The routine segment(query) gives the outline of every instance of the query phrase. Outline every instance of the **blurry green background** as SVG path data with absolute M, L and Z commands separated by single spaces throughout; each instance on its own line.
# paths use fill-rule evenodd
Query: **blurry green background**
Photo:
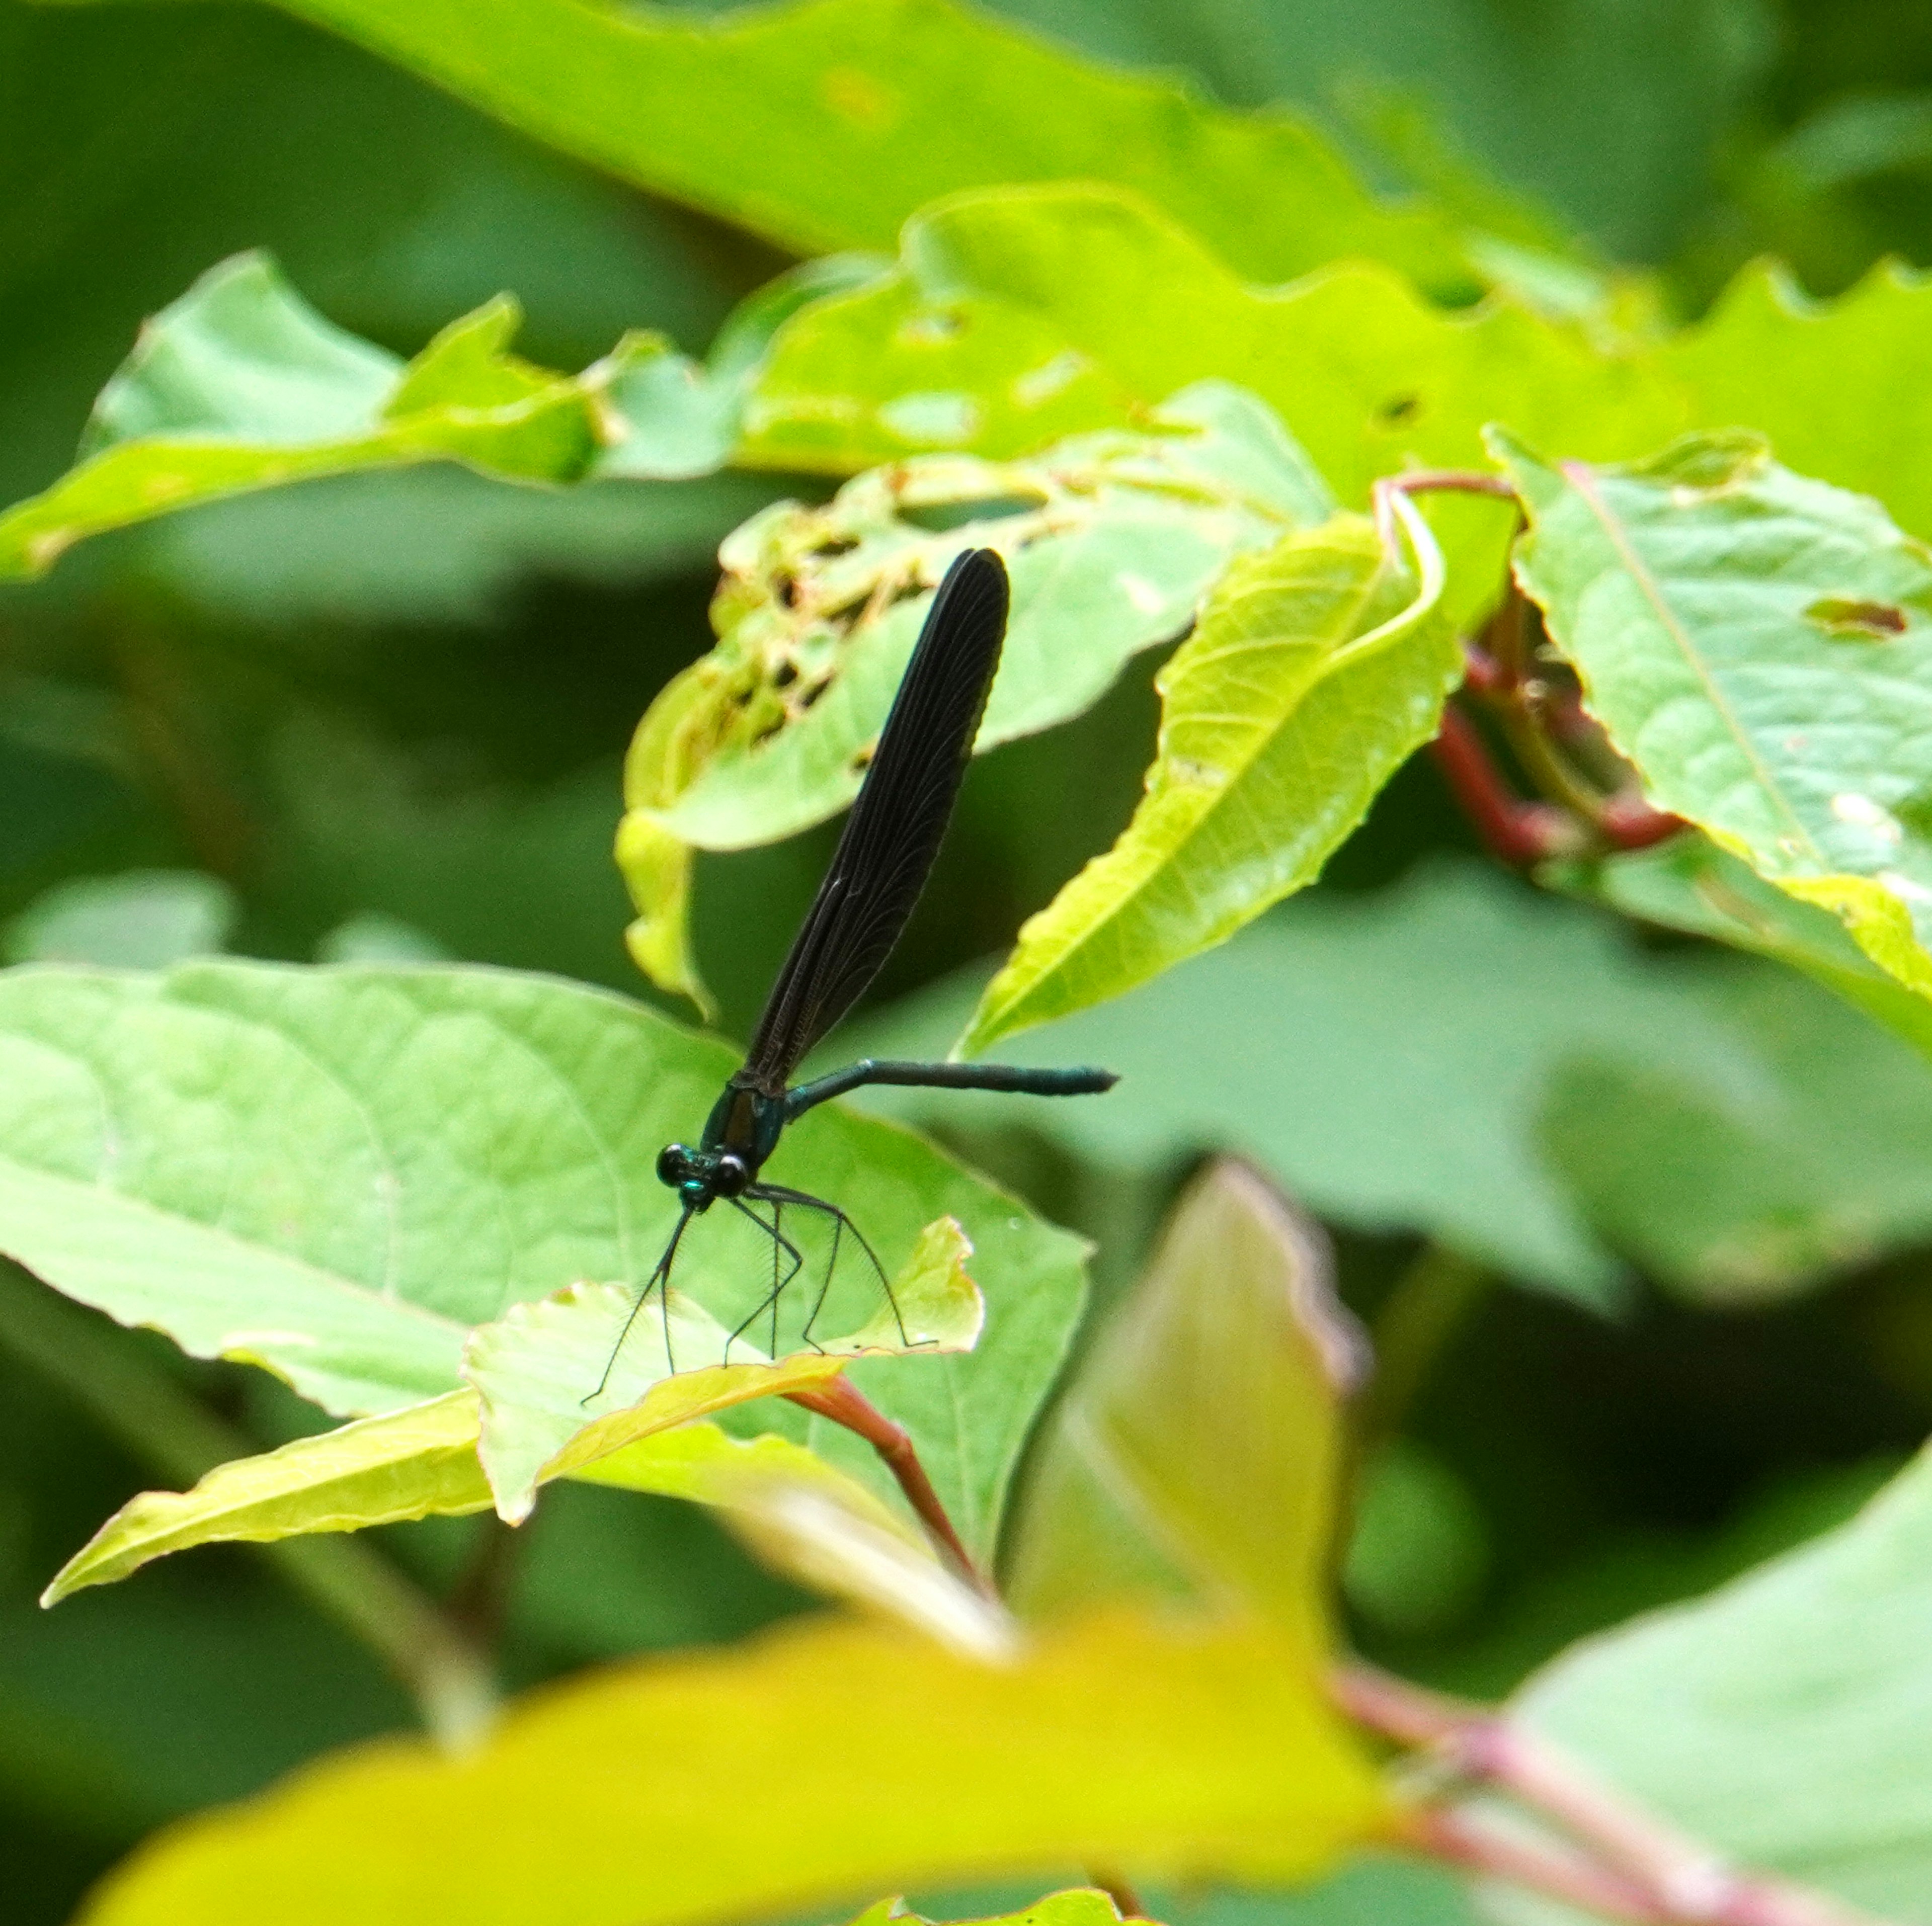
M 0 596 L 0 918 L 8 955 L 220 944 L 263 957 L 433 953 L 568 974 L 643 994 L 621 943 L 628 906 L 609 857 L 624 743 L 651 695 L 706 645 L 718 539 L 764 501 L 818 487 L 747 477 L 546 493 L 427 469 L 320 484 L 200 511 L 82 547 L 42 584 Z M 0 1 L 0 501 L 38 490 L 66 466 L 92 397 L 149 313 L 228 253 L 266 245 L 332 319 L 404 352 L 500 288 L 521 298 L 527 353 L 577 367 L 637 325 L 701 350 L 731 304 L 784 263 L 761 243 L 567 165 L 370 58 L 264 10 L 214 6 L 45 11 Z M 1453 194 L 1486 177 L 1537 199 L 1607 259 L 1653 268 L 1675 312 L 1693 316 L 1744 259 L 1780 252 L 1815 293 L 1838 290 L 1885 253 L 1932 262 L 1932 13 L 1866 0 L 1009 0 L 1002 11 L 1108 58 L 1183 68 L 1232 103 L 1291 102 L 1320 118 L 1370 179 Z M 1493 1692 L 1578 1633 L 1701 1586 L 1838 1516 L 1922 1437 L 1932 1415 L 1932 1321 L 1923 1307 L 1932 1199 L 1900 1192 L 1868 1263 L 1847 1232 L 1832 1288 L 1763 1309 L 1700 1309 L 1647 1289 L 1615 1321 L 1533 1292 L 1490 1287 L 1438 1361 L 1366 1503 L 1350 1595 L 1366 1648 L 1421 1676 Z M 42 1371 L 0 1346 L 0 1876 L 8 1926 L 60 1920 L 88 1880 L 160 1819 L 246 1792 L 321 1748 L 407 1721 L 406 1706 L 375 1664 L 244 1551 L 202 1550 L 42 1615 L 32 1601 L 53 1568 L 129 1493 L 160 1480 Z M 1155 717 L 1149 659 L 1079 723 L 977 764 L 936 882 L 880 994 L 901 996 L 997 949 L 1132 810 Z M 566 1487 L 518 1548 L 505 1649 L 517 1682 L 638 1647 L 728 1638 L 804 1601 L 763 1576 L 693 1509 Z M 962 1148 L 1100 1244 L 1100 1296 L 1119 1289 L 1192 1156 L 1262 1137 L 1298 1100 L 1287 1068 L 1275 1087 L 1165 1127 L 1131 1179 L 1070 1147 L 949 1110 Z M 742 1035 L 828 849 L 830 834 L 700 865 L 698 948 L 731 1033 Z M 1484 904 L 1516 887 L 1441 864 L 1473 845 L 1426 767 L 1399 779 L 1304 910 L 1276 919 L 1291 948 L 1369 894 L 1426 885 Z M 88 1319 L 94 1337 L 175 1374 L 254 1438 L 275 1441 L 310 1420 L 259 1374 L 184 1364 L 166 1346 Z M 1453 1919 L 1459 1904 L 1437 1881 L 1370 1870 L 1322 1896 L 1246 1907 L 1287 1920 Z M 1815 1239 L 1869 1160 L 1813 1163 L 1737 1209 L 1755 1224 Z M 1416 1254 L 1416 1239 L 1335 1209 L 1346 1292 L 1372 1314 Z M 1370 958 L 1309 1006 L 1336 1030 L 1402 1020 Z M 384 1534 L 392 1553 L 436 1585 L 458 1582 L 473 1521 Z M 1478 1089 L 1490 1031 L 1457 1028 L 1493 984 L 1445 993 L 1410 1054 L 1466 1050 Z M 1240 1015 L 1256 1051 L 1292 1066 L 1324 1041 L 1268 1030 L 1288 1017 L 1196 993 L 1197 1023 Z M 157 869 L 208 878 L 149 891 L 139 923 L 70 885 Z M 1652 1257 L 1618 1230 L 1621 1177 L 1597 1173 L 1576 1203 L 1611 1247 Z M 1610 942 L 1588 910 L 1548 904 L 1552 957 Z M 1406 1128 L 1457 1133 L 1454 1079 Z M 1540 1141 L 1562 1162 L 1564 1083 Z M 1670 1114 L 1652 1103 L 1641 1122 L 1667 1147 Z M 1763 1021 L 1802 1032 L 1816 1005 Z M 1899 1114 L 1932 1119 L 1916 1083 Z

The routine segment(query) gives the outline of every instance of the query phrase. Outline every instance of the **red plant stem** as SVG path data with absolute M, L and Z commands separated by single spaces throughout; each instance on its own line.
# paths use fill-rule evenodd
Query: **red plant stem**
M 1874 1926 L 1869 1918 L 1822 1895 L 1736 1872 L 1712 1850 L 1592 1778 L 1578 1764 L 1507 1718 L 1483 1707 L 1427 1691 L 1358 1661 L 1336 1667 L 1330 1683 L 1336 1700 L 1349 1717 L 1402 1745 L 1424 1749 L 1456 1774 L 1510 1794 L 1591 1850 L 1614 1879 L 1623 1882 L 1650 1910 L 1616 1910 L 1593 1900 L 1615 1916 L 1665 1926 Z M 1463 1826 L 1430 1835 L 1430 1848 L 1454 1856 L 1481 1850 L 1490 1868 L 1504 1874 L 1491 1841 Z
M 1525 801 L 1510 792 L 1474 724 L 1452 705 L 1444 710 L 1439 732 L 1430 745 L 1431 753 L 1456 799 L 1494 855 L 1514 867 L 1529 867 L 1550 856 L 1574 849 L 1579 840 L 1568 813 L 1551 804 Z
M 1669 1919 L 1642 1889 L 1624 1878 L 1573 1853 L 1565 1853 L 1538 1842 L 1511 1837 L 1466 1811 L 1438 1808 L 1420 1809 L 1406 1823 L 1405 1842 L 1428 1856 L 1485 1877 L 1502 1880 L 1558 1901 L 1635 1926 L 1669 1926 Z
M 1149 1918 L 1131 1884 L 1114 1871 L 1090 1867 L 1086 1870 L 1089 1883 L 1108 1898 L 1123 1919 L 1144 1919 Z
M 964 1547 L 922 1466 L 908 1431 L 874 1407 L 843 1373 L 820 1389 L 787 1393 L 790 1400 L 854 1432 L 874 1446 L 930 1536 L 976 1589 L 988 1598 L 998 1595 Z

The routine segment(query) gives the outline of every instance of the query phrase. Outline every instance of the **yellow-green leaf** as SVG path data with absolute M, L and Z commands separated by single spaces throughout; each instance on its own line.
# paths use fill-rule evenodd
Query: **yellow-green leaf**
M 1046 1895 L 1020 1912 L 995 1919 L 955 1923 L 955 1926 L 1114 1926 L 1122 1918 L 1110 1896 L 1094 1889 L 1076 1889 Z M 882 1900 L 850 1923 L 851 1926 L 894 1926 L 901 1921 L 911 1922 L 911 1926 L 935 1926 L 905 1907 L 903 1898 Z
M 539 1301 L 513 1306 L 502 1319 L 476 1328 L 464 1346 L 464 1373 L 482 1397 L 481 1455 L 502 1517 L 515 1523 L 529 1514 L 538 1485 L 654 1433 L 752 1400 L 821 1386 L 856 1356 L 936 1355 L 970 1349 L 983 1324 L 983 1303 L 963 1267 L 970 1248 L 956 1224 L 946 1219 L 927 1227 L 892 1287 L 892 1300 L 858 1331 L 772 1359 L 680 1292 L 671 1292 L 668 1316 L 655 1298 L 640 1305 L 636 1289 L 606 1284 L 576 1284 Z
M 1252 1625 L 1184 1628 L 1118 1614 L 1058 1628 L 1009 1664 L 975 1663 L 895 1626 L 826 1618 L 783 1628 L 746 1646 L 614 1667 L 533 1696 L 476 1755 L 454 1762 L 412 1740 L 379 1741 L 316 1763 L 260 1799 L 191 1819 L 158 1835 L 94 1892 L 82 1926 L 420 1926 L 426 1919 L 461 1919 L 470 1926 L 666 1926 L 827 1905 L 846 1895 L 1088 1864 L 1118 1865 L 1132 1876 L 1217 1877 L 1282 1884 L 1313 1877 L 1386 1821 L 1385 1795 L 1328 1707 L 1316 1666 L 1293 1642 Z
M 1366 520 L 1345 516 L 1234 563 L 1213 593 L 1195 631 L 1160 673 L 1163 723 L 1144 800 L 1113 849 L 1090 863 L 1022 929 L 1016 952 L 988 986 L 961 1047 L 972 1053 L 1009 1034 L 1106 1000 L 1227 938 L 1275 902 L 1312 880 L 1402 760 L 1436 732 L 1443 702 L 1462 669 L 1456 637 L 1432 616 L 1441 579 L 1428 531 L 1409 517 L 1423 550 L 1423 580 L 1412 574 Z
M 1322 1233 L 1246 1167 L 1229 1160 L 1215 1164 L 1184 1197 L 1143 1281 L 1115 1313 L 1058 1412 L 1018 1516 L 1012 1585 L 1015 1598 L 1031 1614 L 1058 1614 L 1129 1594 L 1181 1598 L 1209 1613 L 1263 1615 L 1315 1660 L 1328 1646 L 1328 1592 L 1344 1450 L 1342 1403 L 1366 1372 L 1365 1341 L 1334 1294 L 1331 1258 Z
M 203 1544 L 238 1541 L 265 1542 L 308 1533 L 350 1531 L 434 1514 L 461 1514 L 488 1508 L 494 1500 L 476 1450 L 479 1428 L 477 1394 L 467 1388 L 404 1411 L 355 1421 L 262 1455 L 220 1465 L 186 1493 L 146 1492 L 126 1504 L 57 1574 L 40 1601 L 49 1606 L 86 1586 L 118 1581 L 157 1557 Z M 869 1492 L 803 1446 L 770 1433 L 741 1440 L 700 1421 L 636 1439 L 608 1455 L 576 1466 L 570 1475 L 587 1481 L 727 1508 L 755 1505 L 762 1517 L 778 1487 L 836 1506 L 842 1523 L 914 1541 L 915 1535 Z M 806 1541 L 802 1526 L 791 1565 L 808 1562 L 812 1574 L 836 1580 L 841 1573 L 837 1545 Z

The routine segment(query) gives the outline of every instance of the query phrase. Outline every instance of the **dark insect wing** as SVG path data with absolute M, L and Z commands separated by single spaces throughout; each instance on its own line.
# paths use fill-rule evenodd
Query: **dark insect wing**
M 745 1065 L 735 1080 L 775 1096 L 782 1092 L 796 1063 L 856 1002 L 887 958 L 920 897 L 947 827 L 999 658 L 1010 603 L 1006 571 L 995 551 L 974 549 L 956 557 L 936 594 L 825 879 L 771 990 Z

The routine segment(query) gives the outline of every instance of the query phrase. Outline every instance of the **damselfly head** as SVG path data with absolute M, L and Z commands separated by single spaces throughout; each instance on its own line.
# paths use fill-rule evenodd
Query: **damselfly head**
M 684 1144 L 672 1143 L 659 1152 L 656 1171 L 661 1182 L 676 1191 L 686 1209 L 703 1212 L 718 1197 L 733 1199 L 743 1194 L 753 1174 L 746 1161 L 734 1152 L 694 1150 Z

